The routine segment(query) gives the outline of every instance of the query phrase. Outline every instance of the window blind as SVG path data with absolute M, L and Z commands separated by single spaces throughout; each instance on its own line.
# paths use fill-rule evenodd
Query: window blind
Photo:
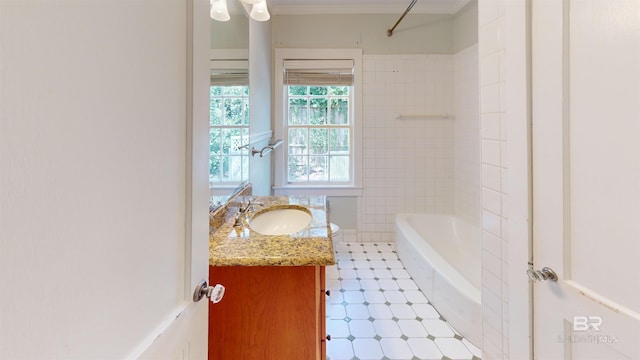
M 343 85 L 352 86 L 354 82 L 354 61 L 349 58 L 344 60 L 284 60 L 283 69 L 283 79 L 284 85 Z
M 210 78 L 210 82 L 211 86 L 242 86 L 249 85 L 248 66 L 248 60 L 211 60 L 210 65 L 211 69 Z

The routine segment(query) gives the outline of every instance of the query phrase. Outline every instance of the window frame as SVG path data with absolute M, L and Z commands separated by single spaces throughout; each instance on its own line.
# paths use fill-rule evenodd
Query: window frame
M 276 48 L 274 66 L 274 103 L 275 135 L 277 139 L 282 139 L 286 142 L 276 153 L 274 159 L 274 195 L 299 195 L 322 194 L 332 196 L 360 196 L 362 191 L 362 90 L 362 49 L 294 49 Z M 350 167 L 351 179 L 349 183 L 333 184 L 329 182 L 315 183 L 298 183 L 292 184 L 288 182 L 287 163 L 287 151 L 284 147 L 288 147 L 286 130 L 287 126 L 287 105 L 286 87 L 283 80 L 284 60 L 354 60 L 354 78 L 351 97 L 352 117 L 352 123 Z

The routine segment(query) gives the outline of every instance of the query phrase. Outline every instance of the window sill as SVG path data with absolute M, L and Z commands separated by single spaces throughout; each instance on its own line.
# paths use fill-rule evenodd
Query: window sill
M 304 195 L 315 195 L 338 196 L 361 196 L 363 191 L 362 187 L 350 186 L 273 186 L 274 196 Z

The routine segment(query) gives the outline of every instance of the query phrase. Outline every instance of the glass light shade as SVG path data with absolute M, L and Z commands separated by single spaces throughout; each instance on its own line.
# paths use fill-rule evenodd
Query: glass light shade
M 212 0 L 211 4 L 210 17 L 215 20 L 220 21 L 226 21 L 230 20 L 230 16 L 228 10 L 227 4 L 227 0 Z
M 254 4 L 250 13 L 250 17 L 255 20 L 258 21 L 266 21 L 270 19 L 270 15 L 268 11 L 267 6 L 266 0 L 262 0 Z

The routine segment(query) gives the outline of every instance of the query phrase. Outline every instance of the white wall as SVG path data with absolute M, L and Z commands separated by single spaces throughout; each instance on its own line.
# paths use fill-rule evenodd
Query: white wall
M 393 26 L 398 19 L 398 14 L 365 14 L 343 15 L 329 14 L 331 15 L 272 15 L 274 46 L 284 48 L 362 48 L 364 54 L 449 54 L 453 52 L 453 16 L 441 14 L 408 14 L 396 29 L 392 37 L 386 36 L 386 31 Z

